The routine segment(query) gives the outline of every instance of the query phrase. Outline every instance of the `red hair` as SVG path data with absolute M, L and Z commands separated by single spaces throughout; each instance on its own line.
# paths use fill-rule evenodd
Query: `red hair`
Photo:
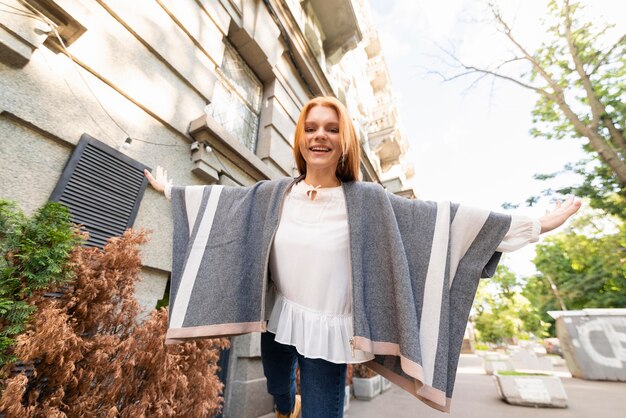
M 339 100 L 333 97 L 326 96 L 313 98 L 303 106 L 296 125 L 294 143 L 294 155 L 297 167 L 301 175 L 306 175 L 306 163 L 300 151 L 300 145 L 305 137 L 305 121 L 309 111 L 316 106 L 322 106 L 331 108 L 335 110 L 338 116 L 339 122 L 339 132 L 343 158 L 343 165 L 340 161 L 336 169 L 336 177 L 345 182 L 358 180 L 360 163 L 360 144 L 354 126 L 346 108 Z

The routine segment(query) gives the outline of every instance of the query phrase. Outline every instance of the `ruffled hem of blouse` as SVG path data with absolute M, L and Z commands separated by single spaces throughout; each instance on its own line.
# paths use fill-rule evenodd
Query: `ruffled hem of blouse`
M 353 336 L 352 315 L 331 314 L 315 311 L 288 300 L 283 295 L 277 295 L 268 323 L 267 330 L 275 334 L 275 340 L 280 343 L 294 346 L 298 353 L 308 358 L 319 358 L 335 363 L 360 363 L 374 359 L 373 354 L 355 349 L 353 357 L 349 339 Z

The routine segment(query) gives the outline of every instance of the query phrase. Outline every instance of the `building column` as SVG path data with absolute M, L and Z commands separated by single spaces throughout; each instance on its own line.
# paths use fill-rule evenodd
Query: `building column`
M 273 412 L 273 400 L 267 391 L 261 360 L 260 341 L 261 333 L 253 333 L 231 338 L 231 348 L 226 386 L 224 395 L 225 399 L 223 411 L 223 418 L 255 418 Z

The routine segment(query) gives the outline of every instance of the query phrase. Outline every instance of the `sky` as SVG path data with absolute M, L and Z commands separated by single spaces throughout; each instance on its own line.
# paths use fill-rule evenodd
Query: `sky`
M 378 31 L 390 75 L 403 129 L 410 143 L 408 158 L 415 166 L 414 186 L 421 199 L 457 202 L 472 206 L 536 217 L 540 216 L 552 205 L 547 200 L 532 208 L 522 206 L 510 212 L 500 208 L 503 202 L 519 203 L 547 188 L 576 182 L 576 177 L 568 176 L 551 183 L 533 180 L 533 174 L 558 171 L 565 163 L 577 161 L 584 156 L 579 140 L 553 141 L 532 137 L 528 132 L 532 126 L 531 111 L 537 98 L 535 93 L 509 82 L 485 79 L 471 87 L 473 79 L 464 77 L 444 83 L 436 72 L 452 75 L 456 72 L 445 62 L 450 60 L 444 51 L 452 51 L 466 63 L 485 66 L 510 58 L 512 49 L 490 19 L 483 0 L 370 0 L 374 23 Z M 511 23 L 514 35 L 533 51 L 545 37 L 539 20 L 546 15 L 546 0 L 500 0 L 498 4 L 506 20 Z M 615 36 L 626 32 L 626 3 L 618 0 L 586 0 L 594 7 L 587 7 L 584 13 L 598 21 L 605 21 L 616 24 Z M 523 249 L 505 256 L 503 262 L 522 277 L 534 274 L 534 244 Z M 520 75 L 525 69 L 514 68 L 512 74 Z

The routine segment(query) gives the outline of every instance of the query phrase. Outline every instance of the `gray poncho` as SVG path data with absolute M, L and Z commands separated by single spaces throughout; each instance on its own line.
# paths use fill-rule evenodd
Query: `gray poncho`
M 493 275 L 501 254 L 494 252 L 510 227 L 510 216 L 444 202 L 439 203 L 408 200 L 386 192 L 380 185 L 361 182 L 343 183 L 348 216 L 353 292 L 354 347 L 377 355 L 367 365 L 433 407 L 443 411 L 449 410 L 459 355 L 467 320 L 479 279 Z M 226 336 L 265 330 L 268 281 L 268 260 L 284 197 L 295 181 L 288 179 L 261 182 L 249 187 L 199 186 L 173 187 L 172 192 L 174 226 L 169 328 L 166 343 L 173 343 L 192 338 Z

